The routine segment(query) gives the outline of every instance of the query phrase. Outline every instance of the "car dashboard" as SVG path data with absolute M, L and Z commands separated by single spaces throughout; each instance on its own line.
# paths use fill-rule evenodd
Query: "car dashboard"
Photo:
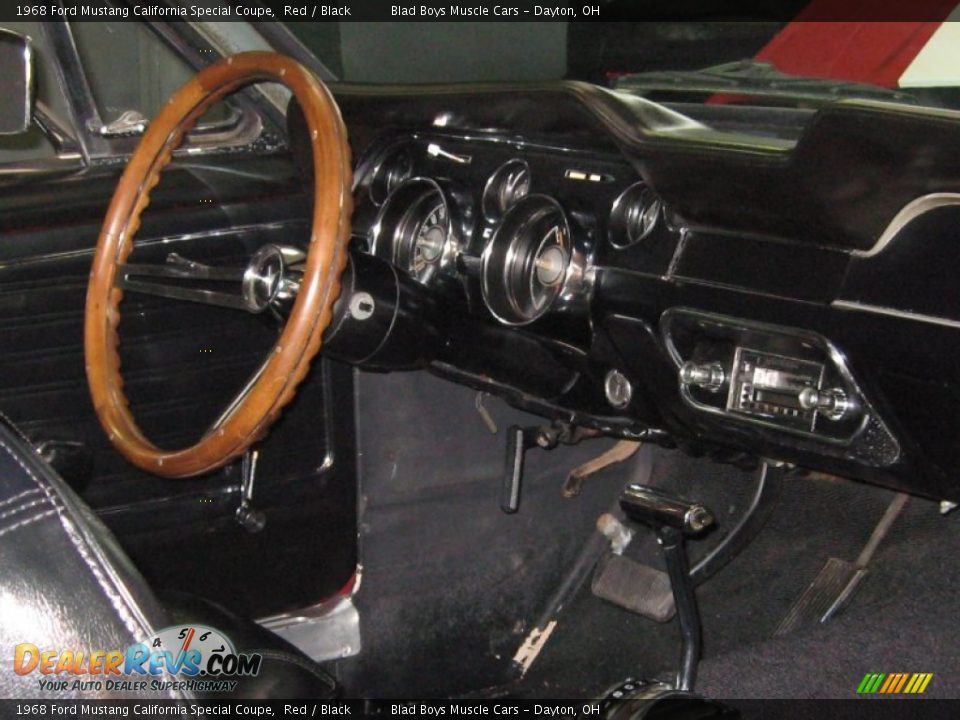
M 527 88 L 472 86 L 409 88 L 334 87 L 357 153 L 352 240 L 356 253 L 389 262 L 417 297 L 406 312 L 421 331 L 399 342 L 419 350 L 399 364 L 424 367 L 563 424 L 627 438 L 642 439 L 739 464 L 767 460 L 875 482 L 941 499 L 959 496 L 950 468 L 957 458 L 956 371 L 948 359 L 957 349 L 955 290 L 936 279 L 947 261 L 943 246 L 956 224 L 958 176 L 950 159 L 933 151 L 960 131 L 954 115 L 873 103 L 838 103 L 811 115 L 796 143 L 757 133 L 719 131 L 665 106 L 574 82 Z M 909 161 L 903 143 L 921 144 L 927 167 Z M 381 370 L 398 366 L 383 354 L 362 358 Z M 370 115 L 386 120 L 375 127 L 364 120 Z

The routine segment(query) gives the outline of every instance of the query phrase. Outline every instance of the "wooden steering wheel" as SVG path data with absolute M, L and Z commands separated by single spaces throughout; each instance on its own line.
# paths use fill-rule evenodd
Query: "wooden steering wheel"
M 229 57 L 207 68 L 178 90 L 148 127 L 118 183 L 97 242 L 87 295 L 85 313 L 85 354 L 86 372 L 95 411 L 112 444 L 133 464 L 156 475 L 174 478 L 195 476 L 225 465 L 260 438 L 294 395 L 321 346 L 321 337 L 331 320 L 332 308 L 340 292 L 340 276 L 346 264 L 352 206 L 350 157 L 346 131 L 338 109 L 328 90 L 310 71 L 289 58 L 270 52 L 248 52 Z M 311 234 L 298 291 L 284 329 L 255 380 L 241 392 L 218 422 L 193 446 L 168 452 L 155 446 L 142 433 L 132 415 L 123 388 L 118 347 L 119 305 L 123 295 L 120 279 L 144 210 L 150 202 L 149 194 L 190 128 L 215 102 L 243 87 L 260 81 L 276 81 L 291 90 L 302 108 L 312 147 L 315 185 Z

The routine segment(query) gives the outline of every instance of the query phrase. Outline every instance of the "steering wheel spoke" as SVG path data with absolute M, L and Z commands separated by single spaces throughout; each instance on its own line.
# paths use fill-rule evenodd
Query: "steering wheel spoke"
M 213 267 L 185 259 L 172 253 L 165 264 L 128 263 L 118 266 L 114 286 L 127 291 L 254 312 L 259 312 L 245 301 L 241 294 L 239 285 L 244 279 L 244 268 Z M 233 282 L 238 284 L 237 292 L 232 293 L 153 280 L 144 280 L 139 278 L 150 278 L 185 281 Z

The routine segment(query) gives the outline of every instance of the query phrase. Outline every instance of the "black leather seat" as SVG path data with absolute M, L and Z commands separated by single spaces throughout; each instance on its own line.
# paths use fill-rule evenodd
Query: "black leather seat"
M 217 698 L 265 698 L 278 697 L 331 698 L 337 694 L 336 682 L 315 663 L 280 637 L 207 601 L 183 596 L 172 598 L 169 607 L 158 600 L 107 529 L 12 425 L 0 420 L 0 647 L 10 648 L 28 642 L 41 650 L 95 652 L 126 648 L 173 624 L 200 624 L 216 628 L 232 640 L 238 653 L 260 653 L 263 658 L 258 676 L 240 678 L 233 694 L 216 693 Z M 99 690 L 74 689 L 74 680 L 107 680 L 103 675 L 41 674 L 38 669 L 19 675 L 8 666 L 0 672 L 0 698 L 185 698 L 198 696 L 187 692 L 137 691 L 108 690 L 105 681 Z M 66 690 L 54 691 L 41 687 L 40 680 L 67 680 Z

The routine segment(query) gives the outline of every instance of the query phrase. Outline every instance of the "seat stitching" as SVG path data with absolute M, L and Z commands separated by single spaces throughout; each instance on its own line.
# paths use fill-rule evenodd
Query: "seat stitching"
M 2 501 L 0 501 L 0 507 L 10 504 L 14 502 L 27 496 L 35 494 L 40 492 L 39 488 L 35 488 L 28 490 L 24 491 L 12 497 Z
M 121 613 L 117 601 L 123 605 L 123 598 L 119 597 L 112 589 L 107 587 L 106 580 L 103 576 L 100 568 L 96 567 L 86 548 L 83 548 L 66 526 L 67 520 L 51 492 L 36 476 L 34 472 L 27 466 L 20 459 L 4 441 L 0 438 L 0 444 L 7 453 L 28 475 L 50 501 L 57 513 L 72 544 L 87 566 L 91 571 L 111 602 L 127 629 L 136 637 L 146 633 L 133 618 L 126 612 Z
M 0 513 L 0 519 L 14 515 L 32 507 L 42 504 L 46 504 L 48 502 L 45 498 L 40 498 L 17 506 Z
M 0 437 L 0 445 L 7 453 L 27 474 L 48 499 L 53 507 L 52 512 L 56 512 L 65 531 L 71 543 L 95 578 L 103 591 L 108 598 L 115 612 L 134 640 L 144 637 L 147 633 L 132 615 L 124 598 L 109 583 L 102 570 L 91 556 L 89 550 L 80 542 L 71 528 L 72 518 L 67 518 L 62 511 L 66 508 L 61 507 L 51 492 L 51 488 L 44 485 L 30 468 L 25 465 L 22 461 L 4 440 Z M 172 699 L 180 699 L 180 695 L 171 688 L 167 693 Z
M 0 529 L 0 538 L 4 535 L 45 518 L 57 512 L 58 511 L 54 508 L 22 520 L 4 528 Z

